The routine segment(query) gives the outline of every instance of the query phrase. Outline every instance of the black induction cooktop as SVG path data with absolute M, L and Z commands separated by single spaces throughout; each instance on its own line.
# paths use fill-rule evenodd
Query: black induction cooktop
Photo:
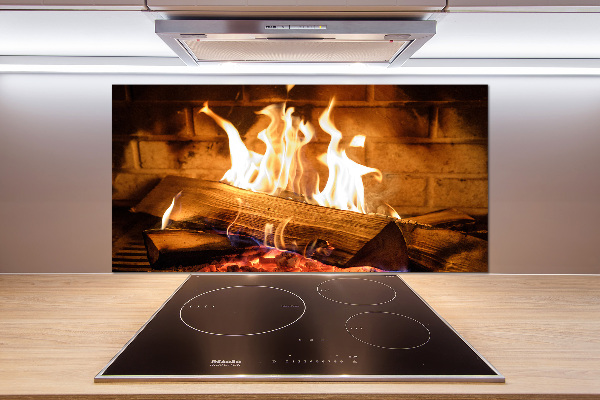
M 112 381 L 293 380 L 318 381 L 461 381 L 504 382 L 504 378 L 442 319 L 397 275 L 377 274 L 202 274 L 192 274 L 95 378 L 95 382 Z

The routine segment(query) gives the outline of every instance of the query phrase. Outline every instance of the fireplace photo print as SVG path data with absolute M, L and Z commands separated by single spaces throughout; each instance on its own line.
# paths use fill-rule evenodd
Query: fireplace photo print
M 113 272 L 155 271 L 208 272 L 488 272 L 488 85 L 289 85 L 114 85 L 112 103 L 112 156 Z

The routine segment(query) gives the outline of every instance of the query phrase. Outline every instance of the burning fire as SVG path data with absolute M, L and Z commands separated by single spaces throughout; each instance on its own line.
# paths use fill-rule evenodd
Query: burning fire
M 176 203 L 179 199 L 181 197 L 182 191 L 180 191 L 173 199 L 171 204 L 167 209 L 163 215 L 162 219 L 161 230 L 167 229 L 166 228 L 170 220 L 170 217 Z
M 350 159 L 340 145 L 342 134 L 334 125 L 330 117 L 334 102 L 332 98 L 329 106 L 319 119 L 319 124 L 323 130 L 331 136 L 327 151 L 317 158 L 328 167 L 329 175 L 323 190 L 320 190 L 319 177 L 305 173 L 311 169 L 302 149 L 315 137 L 315 131 L 310 124 L 293 115 L 294 107 L 286 108 L 285 104 L 268 106 L 258 113 L 268 116 L 270 120 L 268 127 L 259 133 L 258 138 L 266 145 L 266 151 L 261 154 L 248 150 L 233 124 L 214 113 L 206 103 L 200 111 L 211 117 L 228 135 L 231 160 L 231 167 L 221 180 L 240 188 L 275 195 L 285 191 L 302 195 L 307 203 L 339 209 L 366 213 L 362 176 L 373 173 L 380 182 L 382 177 L 380 170 L 362 165 Z M 355 147 L 364 147 L 364 136 L 354 136 L 350 146 Z
M 400 219 L 402 218 L 400 216 L 394 208 L 387 203 L 384 203 L 389 209 L 387 213 L 393 218 Z
M 330 136 L 327 151 L 311 161 L 307 157 L 306 147 L 315 137 L 315 128 L 294 114 L 294 108 L 281 104 L 272 104 L 257 113 L 269 117 L 270 123 L 256 137 L 266 145 L 263 154 L 248 149 L 234 125 L 211 110 L 206 102 L 200 111 L 213 119 L 228 135 L 231 163 L 231 167 L 220 180 L 239 188 L 272 195 L 301 196 L 307 203 L 367 214 L 362 176 L 373 174 L 380 183 L 383 177 L 380 171 L 358 163 L 350 159 L 342 145 L 343 134 L 335 126 L 331 118 L 334 102 L 333 98 L 327 108 L 319 117 L 319 127 Z M 294 241 L 286 243 L 285 229 L 293 218 L 282 216 L 278 224 L 268 223 L 264 226 L 264 238 L 254 237 L 257 246 L 247 254 L 204 267 L 208 271 L 235 271 L 239 270 L 258 271 L 284 270 L 288 271 L 337 271 L 341 269 L 323 264 L 313 259 L 315 255 L 328 257 L 334 249 L 327 241 L 315 239 L 301 247 Z M 237 197 L 239 208 L 237 215 L 227 227 L 225 234 L 234 243 L 237 235 L 234 226 L 244 207 L 243 201 Z M 165 229 L 182 193 L 176 195 L 163 216 L 161 229 Z M 323 163 L 328 169 L 327 181 L 321 186 L 319 176 L 314 167 L 316 161 Z M 365 135 L 355 135 L 347 147 L 365 147 Z M 374 267 L 351 267 L 352 271 L 376 271 Z M 400 218 L 390 205 L 387 214 Z

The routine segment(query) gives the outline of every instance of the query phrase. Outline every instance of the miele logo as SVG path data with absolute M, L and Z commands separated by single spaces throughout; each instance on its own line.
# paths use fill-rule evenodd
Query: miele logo
M 210 364 L 210 367 L 221 367 L 225 366 L 234 367 L 238 366 L 237 367 L 241 366 L 241 360 L 234 360 L 236 359 L 228 360 L 217 360 L 213 359 Z
M 324 25 L 265 25 L 265 29 L 268 30 L 322 30 L 326 30 L 328 26 Z

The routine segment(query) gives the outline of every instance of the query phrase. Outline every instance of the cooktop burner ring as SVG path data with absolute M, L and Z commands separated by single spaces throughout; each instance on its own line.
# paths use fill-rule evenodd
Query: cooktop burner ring
M 272 286 L 260 285 L 237 285 L 223 287 L 207 291 L 193 297 L 184 303 L 180 309 L 179 314 L 180 319 L 185 325 L 194 330 L 203 333 L 215 336 L 228 336 L 232 337 L 247 336 L 255 336 L 273 332 L 283 329 L 292 325 L 302 318 L 306 311 L 306 303 L 300 296 L 288 290 Z M 232 289 L 247 289 L 245 288 L 256 289 L 269 289 L 279 291 L 274 293 L 281 295 L 282 294 L 294 296 L 295 303 L 287 302 L 283 304 L 279 304 L 281 308 L 277 307 L 276 312 L 293 313 L 295 314 L 281 325 L 275 324 L 276 328 L 259 329 L 255 331 L 245 333 L 235 332 L 224 333 L 214 329 L 203 329 L 196 326 L 190 321 L 186 321 L 184 314 L 184 309 L 188 313 L 186 306 L 193 309 L 191 303 L 204 296 L 213 294 Z M 204 308 L 210 311 L 211 307 L 205 305 Z M 235 306 L 234 313 L 237 313 L 239 307 Z M 231 308 L 224 311 L 231 313 Z M 233 322 L 241 320 L 237 318 Z M 198 309 L 204 310 L 197 305 Z M 238 315 L 238 317 L 243 317 L 243 315 Z M 226 297 L 230 299 L 231 295 Z M 288 299 L 279 299 L 283 301 Z M 214 304 L 211 308 L 215 308 Z M 301 307 L 299 315 L 298 312 Z
M 419 348 L 427 344 L 431 339 L 431 331 L 422 323 L 414 318 L 401 314 L 385 311 L 366 311 L 350 316 L 345 323 L 345 329 L 352 337 L 362 343 L 375 347 L 392 350 L 410 350 Z M 370 340 L 360 336 L 363 328 L 351 327 L 349 325 L 350 321 L 355 318 L 368 317 L 373 315 L 380 316 L 387 316 L 400 317 L 406 319 L 402 322 L 410 321 L 413 326 L 424 329 L 421 333 L 426 333 L 426 339 L 417 338 L 415 344 L 400 346 L 393 346 L 374 343 L 378 338 L 366 333 L 365 336 L 370 338 Z M 408 339 L 400 337 L 399 340 L 405 340 L 408 342 L 415 341 L 414 337 Z M 420 335 L 414 328 L 409 331 Z M 395 340 L 391 336 L 382 340 Z M 372 327 L 377 324 L 370 323 L 372 324 L 367 324 L 368 327 Z M 381 332 L 381 330 L 376 330 L 377 334 Z
M 380 281 L 370 279 L 362 278 L 342 277 L 344 278 L 335 278 L 324 281 L 317 285 L 317 293 L 326 299 L 341 304 L 355 306 L 374 306 L 388 303 L 397 298 L 397 294 L 394 288 Z M 335 298 L 337 294 L 324 294 L 327 290 L 321 288 L 322 286 L 336 281 L 345 281 L 364 282 L 374 283 L 385 287 L 386 292 L 379 290 L 375 291 L 371 290 L 366 293 L 374 293 L 378 296 L 384 294 L 386 297 L 380 300 L 360 302 L 346 301 Z M 354 292 L 345 290 L 344 295 L 352 294 Z M 365 296 L 365 291 L 361 293 Z

